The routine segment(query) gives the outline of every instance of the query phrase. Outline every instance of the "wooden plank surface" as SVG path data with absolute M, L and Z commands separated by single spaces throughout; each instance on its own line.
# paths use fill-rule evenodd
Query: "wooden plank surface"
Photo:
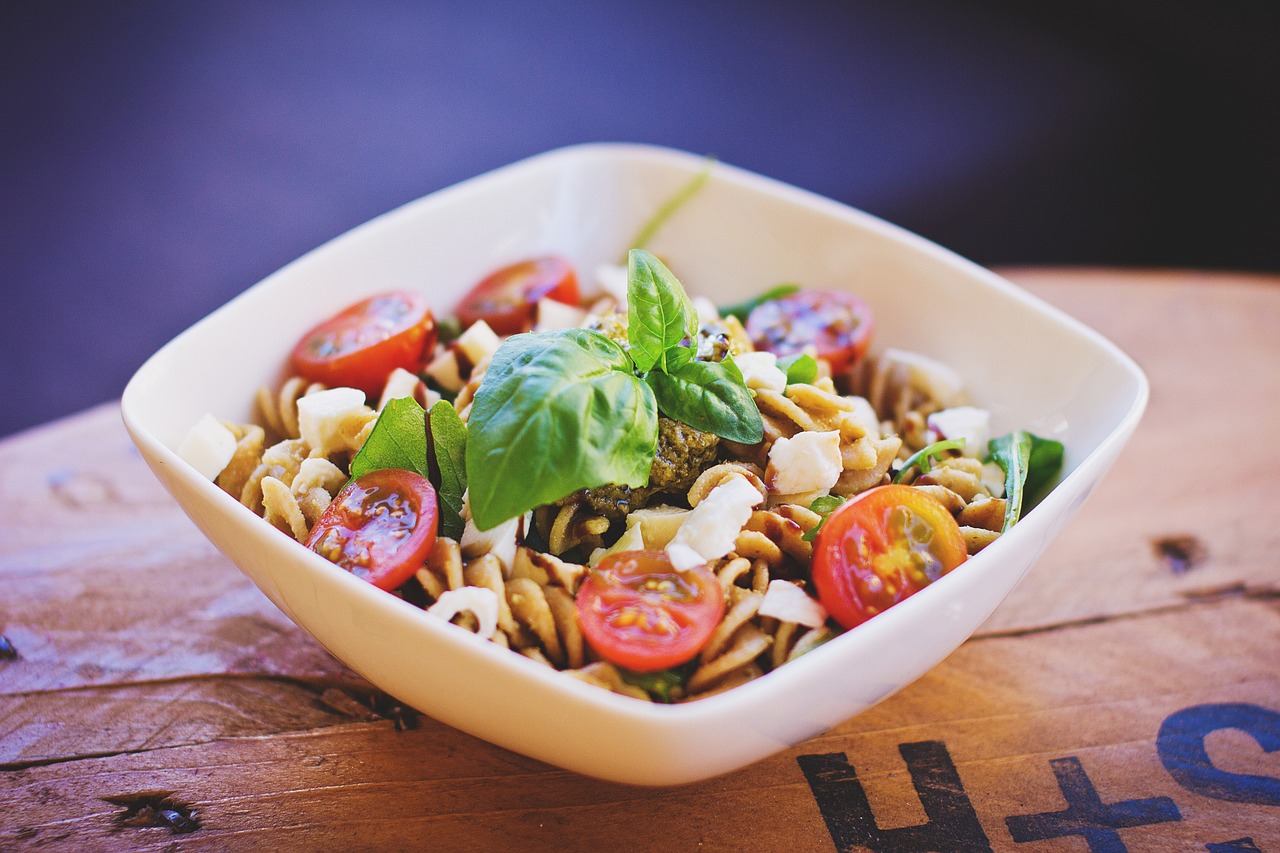
M 831 731 L 737 773 L 696 785 L 650 791 L 586 779 L 486 744 L 403 708 L 338 663 L 286 619 L 199 535 L 147 472 L 109 406 L 0 442 L 0 491 L 5 507 L 0 550 L 0 849 L 454 849 L 594 850 L 620 844 L 639 850 L 1280 850 L 1280 501 L 1272 484 L 1280 479 L 1280 333 L 1280 278 L 1161 272 L 1009 270 L 1010 277 L 1108 335 L 1140 362 L 1152 381 L 1152 403 L 1125 456 L 1018 589 L 973 639 L 909 689 Z

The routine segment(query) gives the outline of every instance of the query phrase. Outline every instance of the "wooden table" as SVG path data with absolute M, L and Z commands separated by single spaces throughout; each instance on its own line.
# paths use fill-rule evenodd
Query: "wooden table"
M 1149 409 L 1126 454 L 1067 530 L 978 634 L 912 687 L 836 729 L 744 770 L 705 783 L 673 789 L 638 789 L 584 778 L 502 750 L 405 709 L 335 661 L 292 624 L 203 539 L 152 478 L 127 438 L 115 407 L 103 407 L 0 442 L 0 635 L 0 850 L 174 849 L 707 850 L 1057 851 L 1280 850 L 1280 315 L 1280 277 L 1158 272 L 1007 270 L 1010 277 L 1108 335 L 1142 364 L 1153 385 Z

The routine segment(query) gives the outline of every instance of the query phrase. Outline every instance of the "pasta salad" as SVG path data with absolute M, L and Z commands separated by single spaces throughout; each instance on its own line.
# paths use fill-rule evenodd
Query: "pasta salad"
M 636 248 L 625 266 L 597 270 L 595 292 L 584 296 L 574 265 L 559 256 L 529 258 L 495 271 L 475 285 L 450 318 L 438 318 L 422 294 L 396 290 L 364 299 L 316 326 L 298 341 L 289 358 L 290 379 L 257 395 L 255 423 L 232 423 L 208 414 L 192 428 L 178 453 L 242 504 L 335 565 L 455 625 L 573 677 L 640 700 L 686 702 L 760 677 L 878 614 L 952 571 L 1000 536 L 1060 471 L 1063 445 L 1023 431 L 992 437 L 989 412 L 970 404 L 955 370 L 921 354 L 890 348 L 873 350 L 874 310 L 851 293 L 779 286 L 737 306 L 692 299 L 662 260 Z

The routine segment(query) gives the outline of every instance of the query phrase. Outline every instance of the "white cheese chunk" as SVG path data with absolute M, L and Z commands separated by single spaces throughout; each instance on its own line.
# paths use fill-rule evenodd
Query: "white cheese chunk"
M 431 377 L 442 388 L 451 392 L 456 392 L 462 389 L 465 383 L 461 375 L 457 356 L 453 350 L 449 348 L 443 350 L 431 360 L 424 369 L 424 373 Z
M 428 615 L 450 621 L 461 612 L 471 612 L 478 622 L 477 635 L 486 640 L 492 637 L 497 628 L 499 605 L 497 594 L 491 589 L 472 586 L 465 586 L 442 593 L 438 600 L 425 611 Z
M 184 438 L 178 449 L 178 455 L 207 479 L 214 480 L 231 460 L 237 443 L 234 434 L 220 421 L 211 414 L 206 414 L 191 429 Z
M 761 351 L 742 353 L 733 357 L 733 363 L 737 365 L 743 376 L 746 386 L 751 389 L 761 389 L 774 391 L 780 393 L 784 392 L 786 387 L 786 374 L 777 367 L 777 356 L 773 353 Z
M 634 528 L 640 529 L 643 538 L 644 548 L 652 550 L 662 550 L 669 544 L 690 510 L 666 505 L 657 505 L 631 511 L 626 517 L 625 522 L 629 531 Z
M 882 357 L 885 362 L 900 364 L 906 368 L 910 385 L 928 395 L 945 407 L 963 404 L 964 394 L 962 380 L 956 370 L 941 362 L 919 353 L 890 348 L 885 351 Z
M 762 502 L 764 498 L 754 485 L 741 476 L 735 476 L 715 488 L 686 516 L 666 550 L 669 558 L 677 569 L 686 570 L 723 556 L 733 549 L 739 532 L 750 518 L 753 508 Z
M 489 360 L 501 345 L 501 339 L 484 320 L 478 320 L 470 326 L 453 342 L 452 347 L 457 350 L 470 368 Z
M 464 530 L 458 542 L 463 556 L 470 559 L 486 554 L 492 554 L 499 559 L 508 570 L 512 567 L 520 539 L 524 531 L 528 529 L 531 513 L 509 519 L 488 530 L 481 531 L 472 520 L 469 503 L 469 494 L 464 493 L 462 515 L 464 522 Z
M 624 310 L 627 304 L 627 297 L 628 271 L 626 265 L 602 264 L 595 268 L 595 279 L 597 284 L 604 293 L 609 296 Z
M 580 308 L 553 299 L 545 298 L 538 301 L 536 309 L 536 319 L 534 330 L 540 332 L 576 328 L 582 325 L 586 317 L 586 312 Z
M 301 397 L 297 403 L 300 436 L 311 449 L 325 455 L 342 448 L 341 429 L 345 420 L 364 407 L 365 393 L 357 389 L 340 387 L 316 392 Z
M 420 399 L 420 388 L 423 384 L 420 378 L 415 374 L 403 368 L 396 368 L 388 378 L 378 405 L 378 410 L 381 411 L 391 400 L 405 398 Z
M 827 618 L 827 613 L 822 605 L 793 582 L 780 579 L 775 579 L 770 581 L 758 611 L 759 615 L 774 618 L 784 622 L 792 622 L 812 628 L 822 627 Z
M 840 447 L 840 433 L 834 430 L 821 432 L 815 431 L 804 431 L 791 438 L 781 437 L 774 442 L 770 450 L 766 482 L 772 490 L 782 494 L 791 494 L 830 489 L 837 481 L 843 469 Z
M 926 422 L 930 441 L 958 439 L 964 439 L 964 445 L 961 451 L 964 456 L 983 459 L 987 454 L 987 446 L 990 435 L 990 423 L 991 415 L 988 410 L 970 406 L 961 406 L 946 409 L 930 414 Z

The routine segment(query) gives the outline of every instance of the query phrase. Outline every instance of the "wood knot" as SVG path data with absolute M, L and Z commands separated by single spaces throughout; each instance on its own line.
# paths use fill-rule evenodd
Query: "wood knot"
M 175 834 L 185 834 L 197 831 L 201 826 L 196 810 L 189 805 L 175 799 L 173 791 L 146 791 L 102 798 L 107 802 L 124 807 L 125 811 L 116 815 L 115 822 L 121 827 L 165 827 Z
M 1207 556 L 1207 550 L 1201 541 L 1194 536 L 1183 534 L 1161 537 L 1153 540 L 1152 544 L 1157 555 L 1174 575 L 1182 575 L 1201 565 Z

